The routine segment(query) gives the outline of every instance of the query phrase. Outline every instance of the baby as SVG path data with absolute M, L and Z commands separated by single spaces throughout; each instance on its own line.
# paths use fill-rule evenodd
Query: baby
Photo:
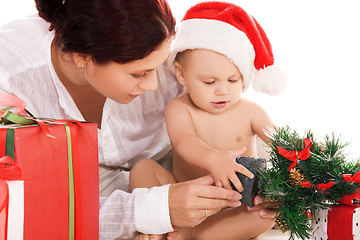
M 256 135 L 266 142 L 268 138 L 264 130 L 275 127 L 268 114 L 257 104 L 243 97 L 243 93 L 253 81 L 253 87 L 257 90 L 271 94 L 277 94 L 283 90 L 285 83 L 284 75 L 275 69 L 271 46 L 263 30 L 253 17 L 249 15 L 241 8 L 233 4 L 222 2 L 205 2 L 196 5 L 188 10 L 178 29 L 177 35 L 172 44 L 172 48 L 168 61 L 173 68 L 179 83 L 185 87 L 186 93 L 182 96 L 171 101 L 167 106 L 165 112 L 165 120 L 169 137 L 173 148 L 173 175 L 165 171 L 152 161 L 146 160 L 140 162 L 133 169 L 130 176 L 131 188 L 146 187 L 190 180 L 209 174 L 214 180 L 216 186 L 231 189 L 231 183 L 241 192 L 243 187 L 235 173 L 238 172 L 252 179 L 254 175 L 243 166 L 235 162 L 235 158 L 239 156 L 256 156 Z M 230 208 L 208 217 L 208 211 L 205 207 L 205 221 L 192 229 L 176 229 L 176 232 L 168 234 L 168 239 L 247 239 L 257 236 L 272 227 L 273 221 L 269 219 L 261 218 L 257 212 L 249 212 L 245 207 Z

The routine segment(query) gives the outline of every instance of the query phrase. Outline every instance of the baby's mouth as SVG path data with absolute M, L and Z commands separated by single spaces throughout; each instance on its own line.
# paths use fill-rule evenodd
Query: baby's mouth
M 217 102 L 212 102 L 215 107 L 219 107 L 220 108 L 225 107 L 225 105 L 229 102 L 227 101 L 219 101 Z

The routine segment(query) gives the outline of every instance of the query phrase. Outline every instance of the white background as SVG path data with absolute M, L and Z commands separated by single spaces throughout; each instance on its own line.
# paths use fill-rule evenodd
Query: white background
M 249 13 L 255 17 L 265 30 L 272 44 L 276 63 L 287 73 L 289 80 L 286 92 L 279 97 L 271 97 L 248 90 L 245 95 L 257 102 L 267 110 L 276 124 L 280 126 L 288 125 L 302 133 L 307 129 L 312 129 L 318 141 L 325 135 L 334 132 L 341 135 L 343 140 L 352 142 L 347 149 L 350 159 L 360 157 L 359 121 L 360 111 L 360 77 L 359 73 L 360 57 L 360 5 L 357 0 L 299 0 L 295 1 L 283 0 L 228 0 L 241 6 Z M 0 25 L 12 20 L 29 14 L 36 13 L 35 5 L 33 0 L 0 0 Z M 172 10 L 178 21 L 180 21 L 186 10 L 199 0 L 169 0 Z

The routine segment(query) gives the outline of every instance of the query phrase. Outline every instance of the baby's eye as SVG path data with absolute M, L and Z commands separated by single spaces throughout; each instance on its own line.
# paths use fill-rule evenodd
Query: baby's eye
M 214 81 L 203 81 L 203 83 L 207 85 L 210 85 L 216 82 Z
M 239 79 L 229 79 L 228 81 L 232 83 L 235 83 L 239 81 Z

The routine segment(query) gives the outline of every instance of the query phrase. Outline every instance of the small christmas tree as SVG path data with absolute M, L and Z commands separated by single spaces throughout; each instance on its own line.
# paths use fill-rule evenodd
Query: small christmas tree
M 266 170 L 260 171 L 258 175 L 260 179 L 259 186 L 259 195 L 269 200 L 278 206 L 278 213 L 275 219 L 276 225 L 283 231 L 290 231 L 290 239 L 297 237 L 303 239 L 308 239 L 311 235 L 311 218 L 316 209 L 326 209 L 340 200 L 343 195 L 352 194 L 360 188 L 360 169 L 357 162 L 351 162 L 347 160 L 343 150 L 348 144 L 344 144 L 333 134 L 330 136 L 326 136 L 323 142 L 316 142 L 311 131 L 307 130 L 304 137 L 300 137 L 296 131 L 292 131 L 288 126 L 284 128 L 279 128 L 269 134 L 270 138 L 270 156 L 269 163 L 270 167 Z

